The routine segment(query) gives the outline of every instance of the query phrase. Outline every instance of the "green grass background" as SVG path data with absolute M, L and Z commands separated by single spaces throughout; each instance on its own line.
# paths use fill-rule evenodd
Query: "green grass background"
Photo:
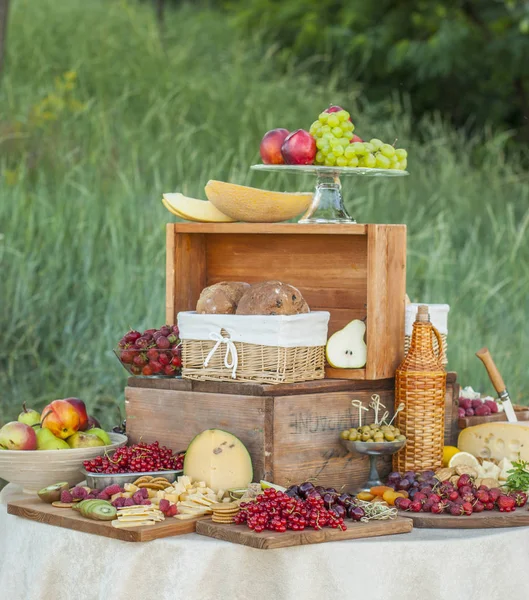
M 468 140 L 433 115 L 419 123 L 411 123 L 409 103 L 390 96 L 383 105 L 367 106 L 353 81 L 348 89 L 335 89 L 336 72 L 316 81 L 310 63 L 294 64 L 281 72 L 274 62 L 274 51 L 259 34 L 247 40 L 232 29 L 226 16 L 186 7 L 168 14 L 165 35 L 160 37 L 150 5 L 104 0 L 17 0 L 13 3 L 8 42 L 7 66 L 0 87 L 0 395 L 0 423 L 17 417 L 22 401 L 41 409 L 49 400 L 73 395 L 83 398 L 106 427 L 117 423 L 127 375 L 110 350 L 126 329 L 159 326 L 164 322 L 164 224 L 173 219 L 160 203 L 161 192 L 176 190 L 203 198 L 203 185 L 211 178 L 278 189 L 311 189 L 312 180 L 250 173 L 249 166 L 258 160 L 259 140 L 272 127 L 306 128 L 330 101 L 348 107 L 360 135 L 388 140 L 408 148 L 410 177 L 402 181 L 344 181 L 346 204 L 360 222 L 406 223 L 409 229 L 407 290 L 413 301 L 449 303 L 449 368 L 458 371 L 461 382 L 491 393 L 484 369 L 473 353 L 483 345 L 489 345 L 516 401 L 529 403 L 529 323 L 529 179 L 517 156 L 507 158 L 503 148 L 508 134 L 485 131 Z M 54 80 L 70 70 L 77 74 L 74 89 L 65 92 Z M 326 268 L 324 255 L 316 268 Z

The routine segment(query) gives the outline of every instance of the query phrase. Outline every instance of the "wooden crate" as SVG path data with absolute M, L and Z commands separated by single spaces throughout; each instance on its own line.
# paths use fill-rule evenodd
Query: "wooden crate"
M 368 460 L 348 454 L 339 441 L 339 434 L 341 430 L 357 425 L 357 412 L 351 408 L 351 399 L 360 399 L 367 406 L 375 392 L 379 394 L 382 402 L 392 413 L 394 397 L 394 379 L 374 381 L 328 380 L 270 386 L 255 384 L 216 382 L 199 382 L 175 379 L 152 379 L 130 378 L 126 390 L 127 433 L 133 443 L 143 440 L 149 442 L 156 440 L 177 450 L 185 449 L 195 435 L 208 428 L 224 429 L 239 437 L 250 451 L 254 467 L 254 480 L 266 479 L 284 486 L 312 478 L 324 485 L 352 490 L 368 478 Z M 452 408 L 457 396 L 453 396 L 456 385 L 454 372 L 448 378 L 451 383 L 447 388 L 447 407 L 446 442 L 452 443 L 452 432 L 457 429 L 457 411 Z M 381 461 L 381 473 L 388 474 L 391 464 L 389 459 Z
M 397 367 L 403 359 L 404 349 L 406 260 L 406 227 L 402 225 L 368 225 L 230 224 L 177 223 L 167 225 L 167 272 L 166 321 L 173 324 L 179 311 L 194 310 L 201 290 L 205 287 L 224 280 L 255 282 L 276 279 L 292 284 L 300 289 L 312 310 L 327 310 L 331 313 L 329 335 L 340 329 L 353 319 L 366 319 L 367 364 L 364 369 L 345 370 L 328 368 L 325 375 L 330 378 L 379 380 L 393 377 Z

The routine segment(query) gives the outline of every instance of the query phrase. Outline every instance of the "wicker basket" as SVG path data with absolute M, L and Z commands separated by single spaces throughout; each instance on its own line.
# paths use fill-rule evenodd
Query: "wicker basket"
M 441 347 L 441 361 L 444 368 L 448 364 L 447 353 L 447 327 L 448 313 L 450 309 L 449 305 L 445 304 L 432 304 L 428 306 L 431 321 L 433 325 L 438 331 L 442 342 Z M 405 356 L 408 352 L 410 347 L 414 320 L 415 321 L 419 304 L 409 303 L 406 307 L 405 332 Z M 435 354 L 437 355 L 439 350 L 439 344 L 437 336 L 432 333 L 432 341 Z
M 294 383 L 325 378 L 325 341 L 327 336 L 328 312 L 289 316 L 272 316 L 198 315 L 194 313 L 179 313 L 179 324 L 182 343 L 182 378 L 201 381 L 233 381 L 269 384 Z M 262 338 L 269 344 L 254 343 Z M 197 331 L 196 340 L 191 336 Z
M 428 306 L 420 306 L 413 327 L 413 332 L 409 351 L 396 373 L 395 388 L 395 407 L 404 404 L 404 409 L 397 414 L 397 426 L 407 438 L 406 446 L 393 457 L 393 468 L 398 471 L 436 469 L 441 467 L 444 441 L 446 374 L 442 364 L 440 351 L 434 352 L 432 341 L 432 334 L 437 338 L 438 348 L 442 347 L 442 341 L 439 333 L 429 321 Z

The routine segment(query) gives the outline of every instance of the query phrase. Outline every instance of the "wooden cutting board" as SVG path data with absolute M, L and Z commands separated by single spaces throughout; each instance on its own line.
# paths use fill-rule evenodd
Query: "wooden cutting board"
M 215 523 L 209 518 L 196 523 L 196 533 L 222 540 L 262 549 L 269 549 L 336 541 L 349 540 L 404 533 L 409 533 L 413 527 L 411 519 L 399 517 L 391 521 L 373 521 L 365 523 L 346 522 L 347 530 L 325 528 L 318 531 L 312 529 L 301 532 L 291 531 L 280 533 L 269 531 L 257 533 L 251 530 L 245 525 L 230 525 Z
M 447 514 L 417 513 L 400 511 L 400 515 L 412 519 L 414 527 L 420 528 L 463 529 L 497 528 L 529 526 L 529 511 L 526 505 L 525 507 L 517 508 L 514 512 L 506 513 L 502 513 L 496 510 L 492 511 L 486 511 L 468 516 L 455 516 Z
M 16 500 L 8 503 L 7 513 L 42 523 L 79 531 L 103 536 L 124 541 L 137 542 L 144 542 L 162 538 L 195 532 L 197 519 L 192 519 L 181 521 L 173 518 L 169 518 L 152 526 L 118 529 L 113 527 L 110 522 L 104 522 L 87 519 L 73 509 L 57 508 L 43 502 L 38 499 L 31 499 L 27 500 Z

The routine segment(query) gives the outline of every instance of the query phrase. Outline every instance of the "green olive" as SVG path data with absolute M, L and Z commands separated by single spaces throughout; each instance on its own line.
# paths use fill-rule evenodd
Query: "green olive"
M 391 442 L 395 440 L 395 435 L 391 432 L 387 432 L 386 431 L 385 436 L 386 441 Z
M 374 440 L 370 438 L 370 439 L 365 440 L 367 444 L 368 443 L 374 443 Z
M 345 430 L 340 433 L 341 440 L 342 439 L 346 440 L 349 439 L 350 434 L 349 430 Z
M 359 430 L 363 433 L 370 433 L 371 429 L 368 425 L 365 425 L 359 428 Z
M 348 438 L 345 439 L 348 439 L 350 441 L 357 441 L 358 437 L 358 435 L 356 431 L 354 430 L 350 432 Z
M 396 428 L 394 428 L 394 434 L 396 435 L 400 435 L 400 429 Z
M 371 439 L 371 437 L 370 433 L 364 432 L 361 437 L 362 441 L 366 442 L 367 441 Z
M 407 438 L 403 435 L 399 435 L 396 437 L 396 441 L 405 441 L 406 439 Z

